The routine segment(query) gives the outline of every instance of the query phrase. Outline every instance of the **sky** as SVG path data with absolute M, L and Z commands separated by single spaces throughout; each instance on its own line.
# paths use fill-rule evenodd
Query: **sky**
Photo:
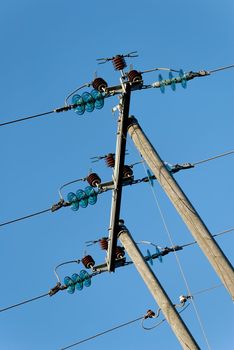
M 95 59 L 138 51 L 139 57 L 126 59 L 127 64 L 138 70 L 166 67 L 188 71 L 210 70 L 234 63 L 233 30 L 234 5 L 232 0 L 214 1 L 122 1 L 114 2 L 43 0 L 1 1 L 0 26 L 1 49 L 0 80 L 1 96 L 0 123 L 52 110 L 63 105 L 67 95 L 77 87 L 92 81 L 96 74 L 104 78 L 110 86 L 119 84 L 119 72 L 114 71 L 111 62 L 99 66 Z M 92 163 L 91 157 L 104 155 L 115 151 L 117 116 L 111 109 L 118 104 L 118 96 L 106 99 L 104 108 L 79 116 L 72 111 L 50 115 L 6 126 L 0 128 L 1 156 L 1 198 L 0 223 L 48 208 L 59 200 L 58 189 L 64 184 L 75 179 L 86 177 L 90 170 L 97 172 L 103 181 L 110 181 L 112 174 L 103 161 Z M 65 291 L 0 313 L 0 348 L 9 350 L 46 349 L 59 349 L 113 327 L 144 315 L 148 309 L 157 310 L 157 304 L 133 265 L 94 277 L 91 286 L 71 295 Z M 96 245 L 87 248 L 84 242 L 108 235 L 111 201 L 111 191 L 98 196 L 97 204 L 75 212 L 68 208 L 63 208 L 54 213 L 48 213 L 0 227 L 1 252 L 0 257 L 1 293 L 0 309 L 48 292 L 57 282 L 53 270 L 58 264 L 83 257 L 85 251 L 93 256 L 97 264 L 105 262 L 105 253 Z M 188 82 L 187 90 L 178 85 L 175 93 L 168 86 L 164 95 L 157 88 L 133 92 L 131 99 L 130 113 L 135 116 L 163 160 L 172 164 L 198 161 L 233 149 L 233 84 L 234 70 L 230 69 Z M 194 297 L 195 310 L 191 304 L 181 315 L 201 349 L 232 350 L 234 345 L 232 301 L 226 289 L 221 287 L 199 294 L 204 289 L 219 285 L 220 281 L 199 247 L 194 245 L 176 253 L 185 279 Z M 199 165 L 174 176 L 203 219 L 212 234 L 233 228 L 233 177 L 234 163 L 233 154 Z M 193 237 L 156 181 L 153 190 L 147 182 L 123 189 L 121 216 L 136 242 L 146 240 L 163 247 L 171 245 L 156 203 L 157 198 L 174 244 L 180 245 L 193 241 Z M 83 349 L 120 349 L 140 349 L 153 346 L 158 349 L 181 349 L 179 342 L 166 322 L 151 331 L 143 330 L 140 321 L 75 347 Z M 173 302 L 178 303 L 180 294 L 188 294 L 175 254 L 168 254 L 162 262 L 154 261 L 153 270 Z M 216 239 L 230 261 L 234 261 L 233 250 L 234 236 L 231 232 Z M 142 159 L 128 137 L 126 164 L 132 164 Z M 82 265 L 70 264 L 57 270 L 61 279 L 83 269 Z M 64 188 L 63 194 L 85 188 L 87 183 L 79 182 Z M 145 167 L 140 164 L 134 167 L 135 180 L 145 176 Z M 144 75 L 145 82 L 150 84 L 158 80 L 158 72 Z M 146 325 L 150 327 L 163 319 L 161 314 L 158 320 L 148 320 Z M 139 245 L 144 255 L 149 248 L 154 253 L 153 247 Z M 162 72 L 163 77 L 167 78 L 167 72 Z

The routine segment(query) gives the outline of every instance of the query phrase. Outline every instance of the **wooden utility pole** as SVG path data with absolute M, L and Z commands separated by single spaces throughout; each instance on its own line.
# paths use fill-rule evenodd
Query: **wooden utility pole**
M 154 298 L 179 341 L 183 349 L 188 350 L 199 350 L 200 348 L 197 344 L 195 340 L 174 306 L 165 291 L 149 266 L 146 262 L 143 256 L 126 227 L 122 224 L 119 228 L 119 238 L 126 251 L 132 260 L 134 264 Z
M 232 299 L 234 299 L 234 271 L 231 264 L 212 236 L 197 212 L 172 175 L 167 169 L 162 160 L 142 130 L 138 122 L 134 117 L 129 117 L 129 123 L 128 132 L 137 148 L 160 184 L 177 210 L 200 247 L 203 252 L 206 256 L 211 264 L 224 285 L 231 295 Z

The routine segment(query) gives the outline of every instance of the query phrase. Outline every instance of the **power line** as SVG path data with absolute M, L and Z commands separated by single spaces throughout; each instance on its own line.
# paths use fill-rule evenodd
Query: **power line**
M 51 110 L 53 111 L 50 111 L 34 115 L 18 119 L 13 120 L 11 121 L 5 122 L 0 124 L 0 127 L 11 124 L 27 120 L 35 118 L 42 116 L 48 115 L 54 113 L 55 111 L 56 110 Z
M 61 186 L 59 190 L 60 201 L 52 206 L 53 207 L 38 212 L 21 217 L 7 222 L 1 223 L 0 222 L 0 227 L 3 226 L 19 221 L 38 215 L 42 214 L 46 212 L 51 211 L 53 212 L 59 209 L 64 206 L 68 206 L 70 204 L 66 202 L 65 202 L 63 198 L 61 193 L 61 189 L 68 185 L 75 183 L 79 181 L 85 181 L 86 178 L 81 178 L 69 182 Z M 193 167 L 196 165 L 203 163 L 222 157 L 229 155 L 234 153 L 234 150 L 231 150 L 206 159 L 204 159 L 194 163 L 190 163 L 188 162 L 184 164 L 175 164 L 172 169 L 172 171 L 176 172 L 183 169 L 189 169 L 188 165 L 192 165 L 190 166 Z M 133 165 L 140 163 L 142 163 L 145 161 L 142 161 L 132 164 Z M 145 182 L 146 178 L 141 179 Z M 135 180 L 137 181 L 136 183 L 140 182 L 139 180 Z M 148 180 L 148 175 L 147 178 Z
M 66 350 L 98 337 L 106 334 L 113 331 L 131 324 L 140 320 L 142 320 L 142 328 L 146 330 L 150 330 L 155 328 L 162 324 L 166 319 L 164 318 L 155 325 L 152 327 L 148 328 L 144 326 L 143 325 L 143 321 L 147 318 L 156 318 L 159 316 L 160 310 L 159 308 L 156 316 L 155 313 L 150 310 L 145 315 L 119 325 L 111 328 L 102 332 L 101 332 L 77 342 L 71 344 L 67 346 L 60 349 L 61 350 Z M 222 287 L 224 285 L 220 284 L 212 287 L 201 290 L 196 292 L 191 295 L 184 297 L 186 300 L 191 298 L 191 299 L 196 295 L 211 291 L 211 290 Z M 190 304 L 188 304 L 178 313 L 182 313 Z M 173 305 L 176 306 L 184 306 L 183 302 L 181 305 Z
M 135 319 L 124 323 L 114 327 L 102 332 L 96 334 L 87 338 L 77 342 L 65 347 L 64 347 L 59 350 L 65 350 L 88 341 L 103 335 L 118 329 L 126 326 L 143 319 L 146 316 L 142 316 Z
M 45 213 L 52 210 L 50 209 L 52 208 L 50 208 L 37 212 L 27 215 L 26 216 L 11 220 L 12 221 L 5 222 L 0 224 L 0 227 L 3 226 L 16 222 L 29 218 Z
M 234 152 L 234 150 L 233 150 L 226 152 L 212 157 L 202 160 L 201 160 L 197 162 L 191 164 L 194 165 L 194 166 L 199 164 L 207 162 L 215 159 L 218 158 L 231 154 L 233 154 Z
M 40 295 L 30 299 L 22 301 L 23 302 L 18 303 L 2 309 L 0 309 L 0 312 L 3 312 L 16 307 L 26 304 L 44 297 L 50 295 L 49 291 L 48 293 Z
M 46 112 L 41 113 L 34 115 L 5 122 L 0 124 L 0 127 L 19 122 L 27 120 L 32 119 L 51 114 L 56 113 L 64 112 L 73 109 L 77 107 L 77 106 L 76 102 L 75 104 L 67 105 L 67 100 L 77 91 L 87 86 L 91 86 L 93 84 L 89 83 L 85 83 L 73 91 L 66 97 L 65 102 L 65 106 Z M 211 70 L 201 70 L 198 72 L 192 72 L 187 73 L 188 77 L 188 80 L 192 79 L 196 77 L 203 77 L 214 73 L 220 71 L 232 68 L 234 67 L 234 65 L 230 65 Z M 140 72 L 143 73 L 147 73 L 152 72 L 158 70 L 165 70 L 178 72 L 180 71 L 168 68 L 155 68 L 148 70 Z M 160 83 L 158 87 L 158 81 L 155 86 L 155 83 L 151 85 L 145 85 L 144 88 L 160 87 Z M 112 95 L 111 93 L 107 92 L 103 98 L 106 97 L 111 97 Z

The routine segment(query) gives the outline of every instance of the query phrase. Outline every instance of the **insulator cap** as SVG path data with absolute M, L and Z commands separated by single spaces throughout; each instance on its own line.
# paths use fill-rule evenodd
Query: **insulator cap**
M 100 239 L 99 243 L 102 250 L 108 250 L 108 238 L 106 237 L 104 237 Z
M 95 264 L 95 262 L 93 258 L 91 257 L 93 256 L 88 255 L 86 256 L 81 260 L 82 262 L 86 269 L 87 268 L 92 268 Z
M 119 246 L 117 246 L 116 249 L 116 258 L 119 259 L 123 258 L 125 255 L 125 251 L 123 247 Z
M 98 77 L 99 78 L 95 78 L 92 83 L 93 88 L 99 91 L 99 92 L 103 92 L 104 89 L 107 88 L 108 85 L 106 81 L 102 78 Z
M 131 177 L 133 174 L 133 172 L 131 168 L 129 167 L 131 166 L 125 165 L 124 164 L 123 171 L 123 177 Z
M 105 160 L 107 167 L 109 167 L 114 168 L 115 164 L 115 155 L 113 153 L 109 153 L 105 158 Z
M 95 187 L 101 183 L 101 180 L 99 176 L 95 173 L 92 173 L 88 175 L 86 179 L 90 186 Z
M 125 61 L 124 57 L 120 55 L 116 55 L 112 60 L 113 65 L 116 71 L 117 70 L 122 70 L 127 66 Z
M 137 82 L 142 81 L 142 77 L 141 73 L 135 70 L 130 70 L 132 71 L 128 72 L 128 78 L 130 82 Z

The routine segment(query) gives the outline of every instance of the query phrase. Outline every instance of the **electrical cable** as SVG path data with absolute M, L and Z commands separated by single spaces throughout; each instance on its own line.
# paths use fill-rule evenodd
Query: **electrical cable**
M 147 314 L 142 317 L 139 317 L 135 319 L 115 327 L 109 329 L 105 331 L 101 332 L 77 342 L 73 343 L 72 344 L 62 348 L 59 350 L 66 350 L 72 347 L 76 346 L 100 336 L 113 331 L 120 328 L 128 325 L 132 323 L 136 322 L 140 320 L 142 321 L 141 324 L 143 329 L 148 330 L 154 329 L 167 320 L 165 318 L 152 327 L 150 328 L 144 326 L 144 320 L 148 318 L 155 318 L 159 317 L 160 309 L 158 309 L 157 314 L 153 316 L 148 316 L 147 318 Z M 193 296 L 210 291 L 216 288 L 222 287 L 224 285 L 220 284 L 222 285 L 217 285 L 209 288 L 198 291 L 184 298 L 193 300 Z M 179 314 L 186 310 L 185 309 L 191 304 L 189 302 L 184 308 L 184 303 L 180 303 L 182 304 L 173 305 L 176 307 L 176 306 L 183 307 L 183 308 L 179 313 Z
M 230 233 L 228 232 L 234 231 L 234 228 L 230 228 L 232 229 L 225 230 L 211 236 L 214 237 L 219 236 L 224 234 L 226 233 Z M 197 241 L 195 241 L 185 244 L 181 245 L 180 247 L 184 248 L 185 247 L 192 245 L 197 244 Z
M 226 66 L 218 68 L 213 70 L 209 70 L 208 73 L 211 74 L 215 72 L 225 70 L 231 68 L 233 68 L 234 66 L 234 65 L 228 65 L 230 66 Z
M 163 319 L 154 325 L 155 326 L 149 327 L 145 327 L 144 324 L 145 319 L 142 319 L 142 324 L 141 324 L 143 329 L 147 330 L 151 330 L 157 327 L 163 323 L 163 322 L 167 320 L 164 317 Z M 187 308 L 190 304 L 189 302 L 182 310 L 178 312 L 180 314 L 187 309 Z M 157 315 L 152 318 L 156 318 L 158 317 Z M 182 307 L 182 305 L 178 305 L 181 307 Z M 174 306 L 176 306 L 175 304 Z
M 61 263 L 55 267 L 54 272 L 55 275 L 59 283 L 61 284 L 61 281 L 58 275 L 57 270 L 58 268 L 64 265 L 74 263 L 80 264 L 79 263 L 82 261 L 78 259 L 74 260 L 68 261 Z
M 215 160 L 214 159 L 222 157 L 227 155 L 232 154 L 234 153 L 234 150 L 232 150 L 227 152 L 211 157 L 203 160 L 197 161 L 199 162 L 192 163 L 193 166 L 203 163 L 207 162 L 211 160 Z
M 0 222 L 0 227 L 3 226 L 19 221 L 29 218 L 45 213 L 52 210 L 50 209 L 52 208 L 50 208 L 34 213 L 30 214 L 26 216 L 15 219 L 7 222 L 1 223 Z
M 140 320 L 146 316 L 142 316 L 135 319 L 124 323 L 114 327 L 102 332 L 95 334 L 97 335 L 91 336 L 80 341 L 67 346 L 60 349 L 61 350 L 65 350 L 70 348 L 76 346 L 93 339 L 108 333 L 113 331 L 131 324 Z
M 38 114 L 35 115 L 22 118 L 13 120 L 11 121 L 5 122 L 0 124 L 0 127 L 11 124 L 23 121 L 30 119 L 36 118 L 42 116 L 43 116 L 54 113 L 55 111 L 56 110 L 51 110 L 53 111 L 50 111 Z
M 2 309 L 0 309 L 0 312 L 3 312 L 16 307 L 26 304 L 44 297 L 49 295 L 49 291 L 48 293 L 40 295 L 36 297 L 26 300 L 25 300 L 21 302 L 10 306 Z

